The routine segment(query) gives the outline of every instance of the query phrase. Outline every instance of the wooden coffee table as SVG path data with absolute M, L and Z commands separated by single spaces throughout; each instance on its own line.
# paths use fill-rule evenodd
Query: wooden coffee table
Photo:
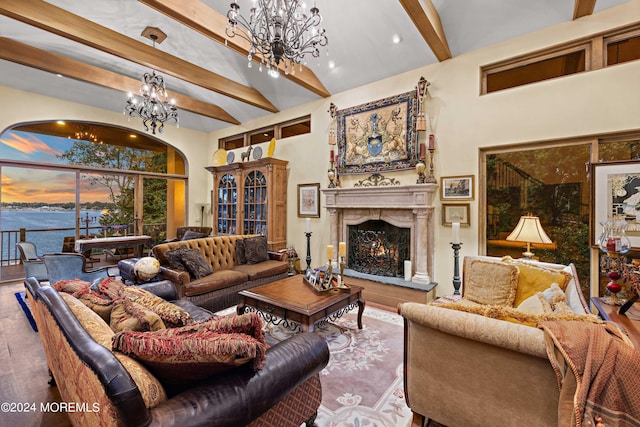
M 318 294 L 308 285 L 303 282 L 303 275 L 297 275 L 239 292 L 240 301 L 237 307 L 237 313 L 242 314 L 247 310 L 254 310 L 266 321 L 276 324 L 282 324 L 287 327 L 304 331 L 313 331 L 317 323 L 336 319 L 357 306 L 358 310 L 357 322 L 358 328 L 362 330 L 362 314 L 366 304 L 362 296 L 363 287 L 351 286 L 349 291 L 330 291 Z

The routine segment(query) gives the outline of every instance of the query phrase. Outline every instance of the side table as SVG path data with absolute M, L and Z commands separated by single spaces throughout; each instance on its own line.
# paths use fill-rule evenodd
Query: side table
M 619 306 L 610 305 L 605 303 L 598 297 L 592 297 L 591 301 L 595 306 L 601 318 L 606 321 L 610 321 L 617 324 L 627 335 L 634 344 L 636 350 L 640 351 L 640 321 L 629 319 L 627 316 L 618 314 Z

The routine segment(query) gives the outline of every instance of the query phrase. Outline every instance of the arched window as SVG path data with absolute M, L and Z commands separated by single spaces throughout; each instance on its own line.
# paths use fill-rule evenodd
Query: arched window
M 154 137 L 125 128 L 99 123 L 50 121 L 46 122 L 16 124 L 0 134 L 0 170 L 2 177 L 0 185 L 0 222 L 3 266 L 16 259 L 15 242 L 22 240 L 34 241 L 40 253 L 62 251 L 64 237 L 97 236 L 128 233 L 151 235 L 155 243 L 165 240 L 167 227 L 173 228 L 184 223 L 187 175 L 186 160 L 181 152 Z

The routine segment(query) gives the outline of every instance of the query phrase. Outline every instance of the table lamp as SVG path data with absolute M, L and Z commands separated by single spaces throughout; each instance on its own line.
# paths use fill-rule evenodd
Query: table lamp
M 536 216 L 529 215 L 521 216 L 518 223 L 512 232 L 506 238 L 507 241 L 519 241 L 527 243 L 527 250 L 523 254 L 524 257 L 528 259 L 533 259 L 534 254 L 531 251 L 530 243 L 552 243 L 552 241 L 545 232 L 542 227 L 539 218 Z

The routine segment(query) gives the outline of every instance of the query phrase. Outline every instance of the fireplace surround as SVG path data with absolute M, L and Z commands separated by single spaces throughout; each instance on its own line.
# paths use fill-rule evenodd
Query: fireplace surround
M 413 287 L 426 289 L 431 287 L 433 274 L 434 252 L 434 229 L 435 225 L 433 200 L 437 190 L 437 184 L 418 184 L 410 185 L 370 186 L 347 188 L 327 188 L 321 190 L 325 195 L 325 206 L 330 218 L 330 243 L 337 247 L 339 241 L 348 242 L 348 225 L 358 225 L 370 220 L 381 220 L 400 228 L 408 228 L 410 232 L 410 257 L 412 268 L 411 283 Z

